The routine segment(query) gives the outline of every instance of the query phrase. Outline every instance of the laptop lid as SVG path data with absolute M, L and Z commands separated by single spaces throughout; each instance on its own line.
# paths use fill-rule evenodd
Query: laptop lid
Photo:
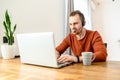
M 43 32 L 39 33 L 31 33 L 17 34 L 18 50 L 19 48 L 21 62 L 24 63 L 39 65 L 44 66 L 53 67 L 57 67 L 55 68 L 59 67 L 57 63 L 56 55 L 55 50 L 54 36 L 53 32 Z

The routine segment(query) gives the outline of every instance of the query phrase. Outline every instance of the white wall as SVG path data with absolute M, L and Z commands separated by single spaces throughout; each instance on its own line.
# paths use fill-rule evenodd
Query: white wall
M 107 46 L 108 54 L 108 60 L 115 60 L 120 61 L 120 34 L 119 36 L 120 32 L 120 0 L 113 0 L 115 1 L 111 0 L 93 0 L 96 6 L 95 9 L 94 8 L 92 15 L 93 13 L 92 17 L 94 30 L 98 30 L 103 38 L 104 42 L 107 42 L 108 48 Z
M 12 23 L 15 24 L 16 22 L 17 26 L 17 32 L 16 30 L 15 34 L 19 33 L 36 32 L 42 32 L 51 31 L 55 33 L 55 41 L 56 45 L 62 40 L 64 35 L 63 36 L 64 32 L 63 33 L 64 29 L 64 16 L 65 12 L 64 10 L 65 6 L 64 8 L 65 5 L 64 0 L 0 0 L 0 44 L 2 44 L 2 37 L 4 33 L 2 22 L 4 19 L 4 14 L 6 9 L 8 9 L 9 13 L 11 17 Z

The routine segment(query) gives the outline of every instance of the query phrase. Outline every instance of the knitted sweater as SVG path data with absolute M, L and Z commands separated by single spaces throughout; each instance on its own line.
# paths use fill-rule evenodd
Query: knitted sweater
M 67 36 L 66 37 L 62 42 L 61 44 L 56 47 L 56 50 L 61 54 L 69 47 L 70 47 L 72 51 L 75 56 L 81 56 L 81 52 L 93 52 L 96 56 L 95 60 L 93 61 L 106 61 L 107 55 L 107 51 L 102 39 L 100 35 L 97 31 L 86 30 L 86 34 L 84 38 L 80 40 L 77 40 L 76 35 L 74 34 L 70 34 Z

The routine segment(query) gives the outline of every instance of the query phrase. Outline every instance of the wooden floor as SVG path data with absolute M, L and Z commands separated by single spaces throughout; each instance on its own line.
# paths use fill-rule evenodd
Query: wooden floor
M 112 61 L 108 62 L 98 62 L 94 63 L 90 66 L 83 66 L 82 63 L 70 65 L 59 69 L 44 67 L 32 65 L 24 64 L 21 63 L 19 58 L 12 59 L 8 60 L 5 60 L 0 58 L 0 80 L 120 80 L 120 62 L 116 62 Z

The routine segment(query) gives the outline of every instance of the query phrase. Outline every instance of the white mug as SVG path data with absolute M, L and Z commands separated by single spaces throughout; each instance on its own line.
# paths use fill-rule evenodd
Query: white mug
M 92 62 L 95 58 L 96 57 L 95 54 L 94 54 L 91 52 L 82 52 L 83 65 L 91 65 Z

